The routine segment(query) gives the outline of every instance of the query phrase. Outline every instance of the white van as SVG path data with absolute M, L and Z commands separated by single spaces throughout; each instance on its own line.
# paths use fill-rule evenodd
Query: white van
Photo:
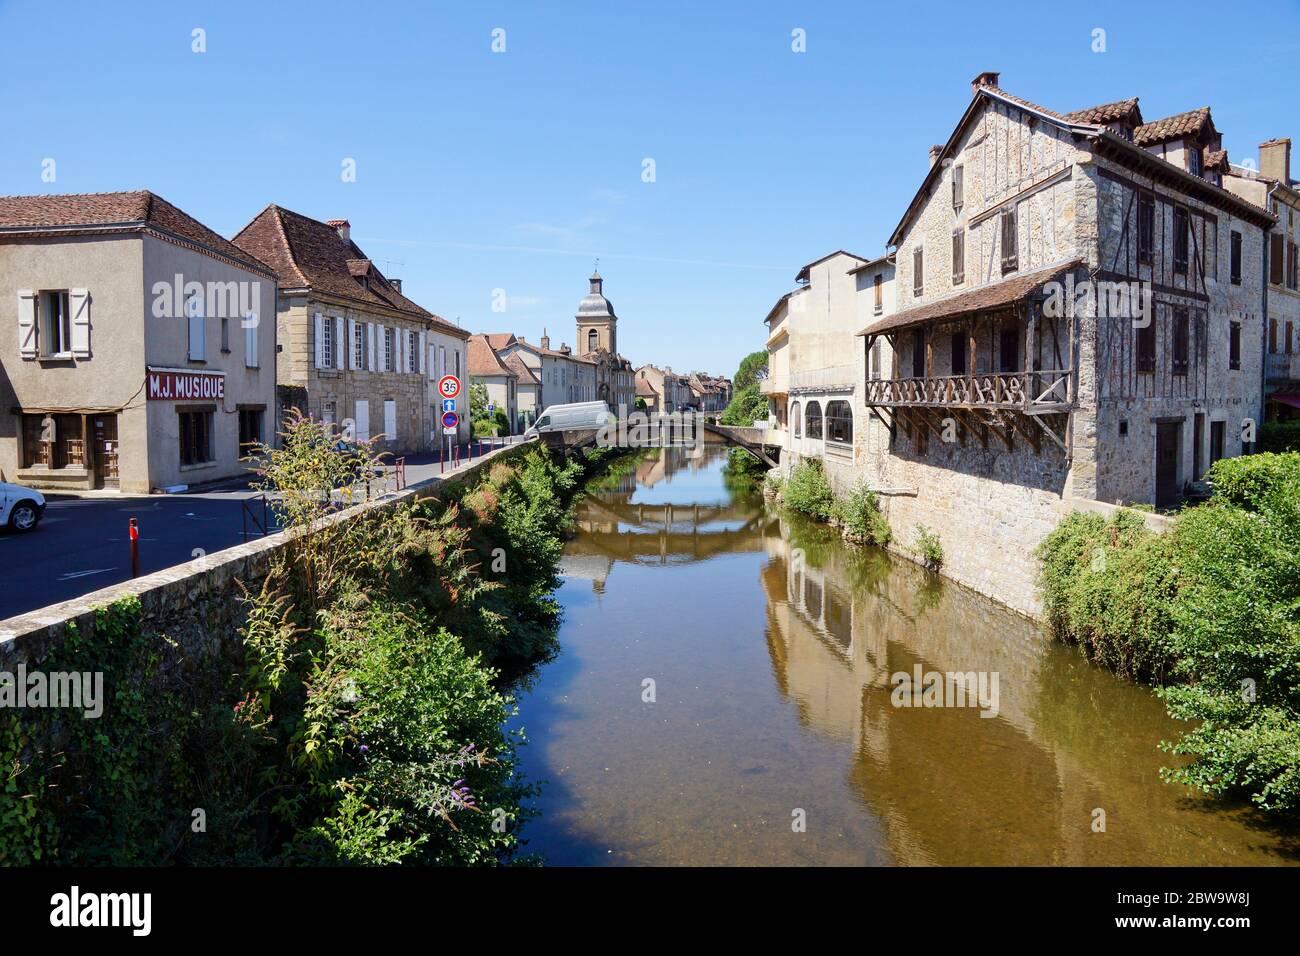
M 588 402 L 548 406 L 540 417 L 524 433 L 525 438 L 535 437 L 543 432 L 598 429 L 607 423 L 614 421 L 614 416 L 605 402 L 601 401 Z

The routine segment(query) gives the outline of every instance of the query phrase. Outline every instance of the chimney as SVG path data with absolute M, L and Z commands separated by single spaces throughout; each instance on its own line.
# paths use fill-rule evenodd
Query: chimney
M 929 166 L 932 167 L 936 164 L 943 147 L 940 145 L 932 145 L 929 149 Z
M 981 73 L 971 81 L 972 94 L 977 95 L 981 87 L 998 87 L 999 83 L 1000 73 L 992 71 L 986 71 Z
M 393 286 L 398 293 L 402 293 L 402 280 L 395 278 L 388 277 L 389 283 Z
M 1291 141 L 1288 137 L 1267 141 L 1259 145 L 1259 157 L 1260 175 L 1277 180 L 1286 185 L 1290 185 L 1290 163 Z
M 334 227 L 337 231 L 340 237 L 345 243 L 350 242 L 350 223 L 345 219 L 332 219 L 327 221 L 327 225 Z
M 544 327 L 540 341 L 541 349 L 550 350 L 550 341 L 548 336 Z

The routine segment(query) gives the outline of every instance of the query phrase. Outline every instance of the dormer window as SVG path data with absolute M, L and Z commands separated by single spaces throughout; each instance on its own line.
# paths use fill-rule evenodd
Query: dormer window
M 1202 175 L 1202 156 L 1200 147 L 1194 144 L 1189 147 L 1188 154 L 1188 168 L 1191 173 L 1198 177 Z

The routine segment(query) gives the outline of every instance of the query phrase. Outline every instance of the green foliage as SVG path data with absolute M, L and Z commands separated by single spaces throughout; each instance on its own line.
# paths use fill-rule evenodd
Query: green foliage
M 1300 481 L 1300 453 L 1293 452 L 1282 454 L 1261 454 L 1222 459 L 1214 463 L 1209 472 L 1208 479 L 1214 489 L 1214 498 L 1246 509 L 1255 510 L 1277 488 L 1286 483 Z
M 639 411 L 648 411 L 648 406 L 644 397 L 637 397 L 635 403 L 635 409 Z
M 749 427 L 757 420 L 766 420 L 769 415 L 769 401 L 759 392 L 759 385 L 755 382 L 743 388 L 738 388 L 733 394 L 733 398 L 721 415 L 720 420 L 722 424 Z
M 881 547 L 888 544 L 892 536 L 890 526 L 880 510 L 878 496 L 859 483 L 844 496 L 835 501 L 833 515 L 849 538 L 857 541 Z
M 1121 513 L 1108 522 L 1094 514 L 1072 514 L 1041 544 L 1041 581 L 1049 624 L 1058 635 L 1088 648 L 1092 657 L 1118 671 L 1155 682 L 1171 716 L 1194 724 L 1180 739 L 1161 746 L 1190 760 L 1163 771 L 1164 778 L 1219 795 L 1246 795 L 1265 811 L 1293 812 L 1300 809 L 1300 553 L 1300 481 L 1294 456 L 1261 455 L 1217 462 L 1211 475 L 1216 494 L 1207 505 L 1185 511 L 1167 535 L 1147 531 L 1137 516 Z
M 782 501 L 788 507 L 821 521 L 829 521 L 834 513 L 834 495 L 819 459 L 803 458 L 793 468 L 782 490 Z
M 1264 423 L 1259 430 L 1259 451 L 1264 452 L 1278 453 L 1289 452 L 1300 452 L 1300 420 L 1288 420 L 1290 421 Z
M 1097 514 L 1076 512 L 1066 517 L 1040 544 L 1037 553 L 1042 561 L 1039 579 L 1047 623 L 1061 640 L 1078 646 L 1089 658 L 1118 673 L 1135 679 L 1162 682 L 1168 678 L 1171 662 L 1169 645 L 1170 605 L 1177 585 L 1177 574 L 1169 539 L 1146 529 L 1140 517 L 1121 510 L 1109 520 Z
M 943 551 L 941 542 L 938 535 L 919 523 L 916 527 L 916 542 L 914 547 L 917 554 L 921 557 L 926 568 L 932 571 L 938 571 L 943 562 Z
M 737 391 L 750 387 L 767 377 L 768 369 L 768 352 L 764 349 L 748 354 L 741 362 L 733 380 L 733 387 Z

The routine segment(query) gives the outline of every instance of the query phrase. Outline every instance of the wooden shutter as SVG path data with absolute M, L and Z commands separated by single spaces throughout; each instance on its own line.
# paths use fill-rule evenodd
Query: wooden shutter
M 314 315 L 314 364 L 316 369 L 320 369 L 324 367 L 324 321 L 321 313 L 317 312 Z
M 36 358 L 39 353 L 39 336 L 36 305 L 36 293 L 32 290 L 21 289 L 17 291 L 18 301 L 18 334 L 20 355 L 24 358 Z
M 71 351 L 75 358 L 89 358 L 91 354 L 90 345 L 90 301 L 88 290 L 83 288 L 74 288 L 69 291 L 69 299 L 71 338 Z
M 1017 235 L 1016 208 L 1012 206 L 1003 210 L 1001 216 L 1001 224 L 1002 272 L 1014 271 L 1018 266 Z
M 914 249 L 913 262 L 913 290 L 914 296 L 921 296 L 924 287 L 923 276 L 923 247 L 919 246 Z

